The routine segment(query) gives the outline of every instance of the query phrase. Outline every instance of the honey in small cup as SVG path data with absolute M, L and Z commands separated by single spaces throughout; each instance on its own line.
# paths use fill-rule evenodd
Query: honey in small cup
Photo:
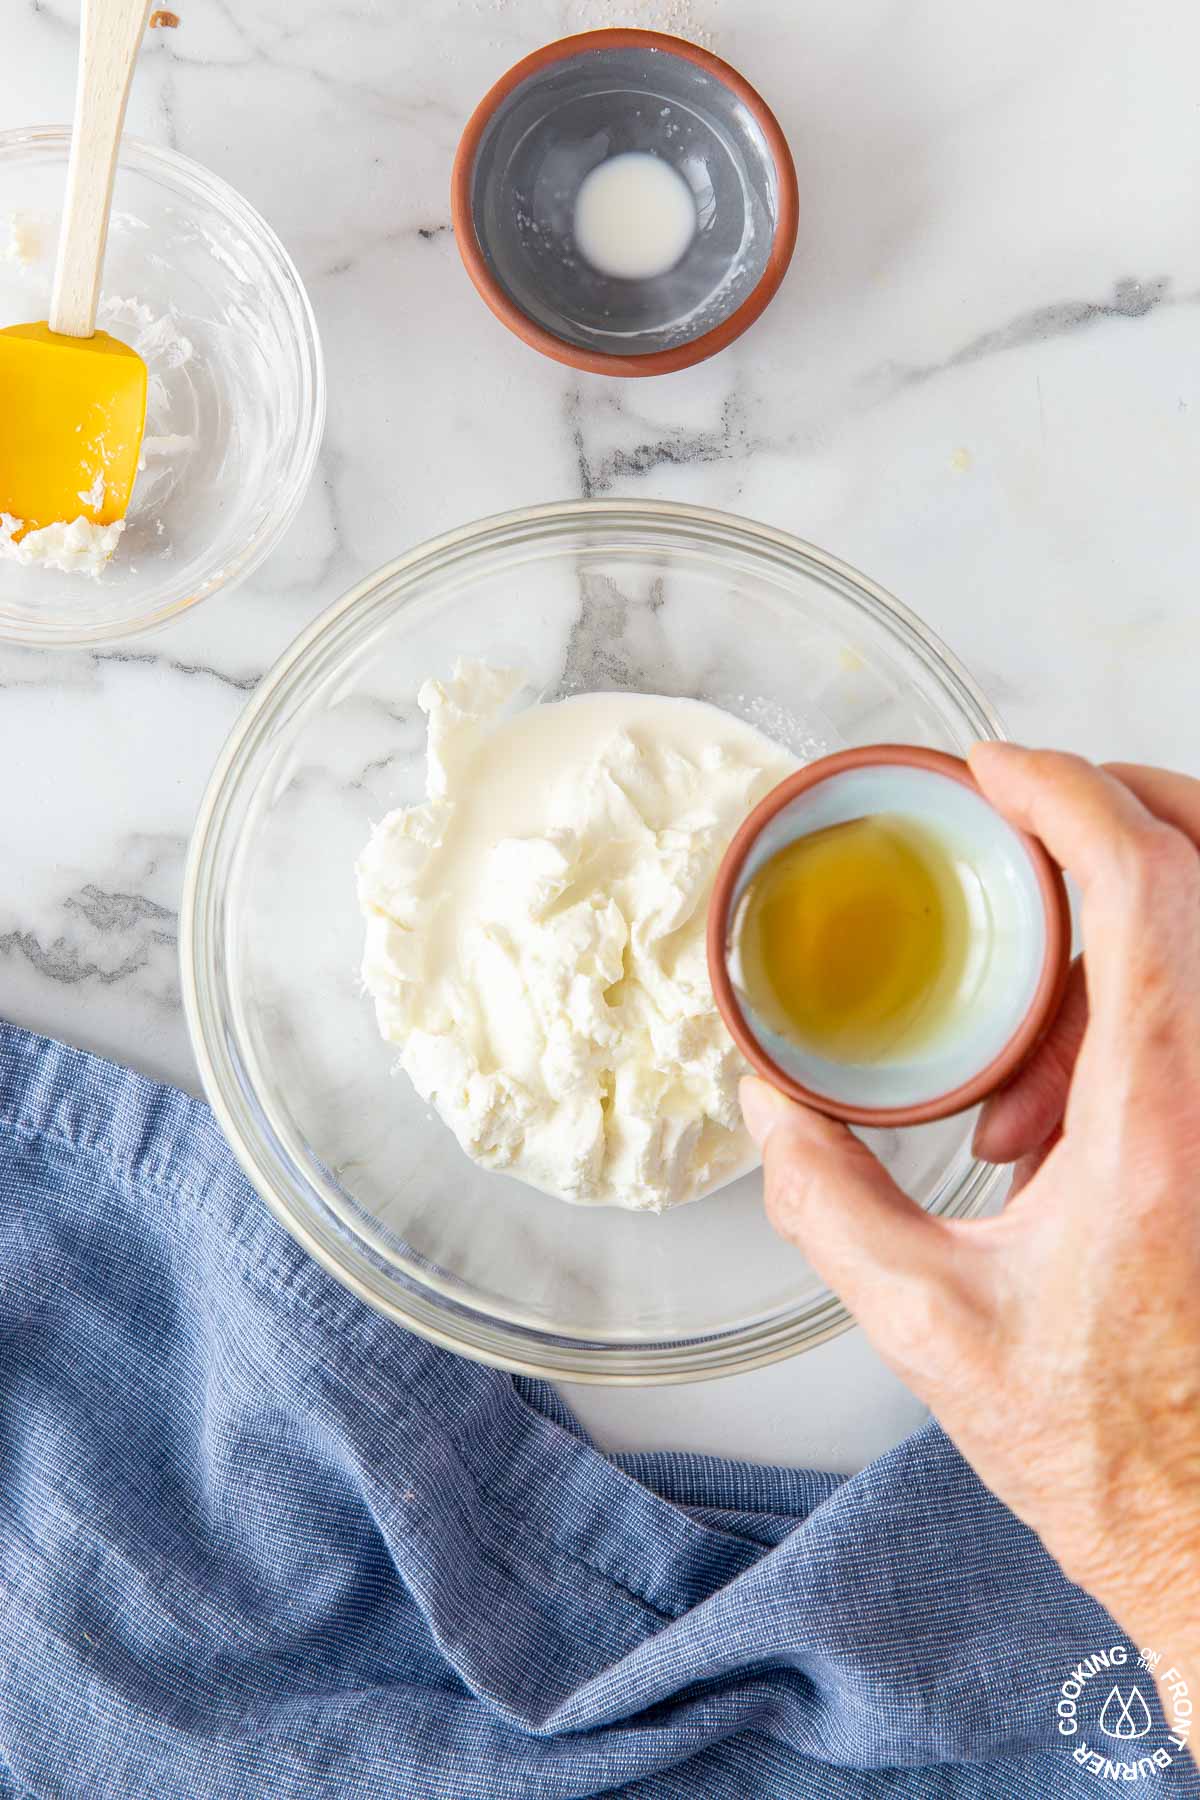
M 736 835 L 718 872 L 709 913 L 709 970 L 718 1006 L 737 1044 L 753 1067 L 789 1096 L 855 1124 L 911 1125 L 962 1111 L 1011 1077 L 1035 1048 L 1057 1012 L 1069 964 L 1070 917 L 1063 877 L 1042 846 L 1004 820 L 979 792 L 964 761 L 923 747 L 877 746 L 826 757 L 789 777 L 761 802 Z
M 775 853 L 750 882 L 738 905 L 733 932 L 734 981 L 753 1007 L 778 1032 L 840 1062 L 874 1062 L 919 1047 L 952 1021 L 955 1008 L 969 1002 L 971 966 L 984 947 L 971 939 L 988 934 L 989 916 L 976 873 L 936 831 L 900 814 L 878 814 L 832 825 L 800 838 Z

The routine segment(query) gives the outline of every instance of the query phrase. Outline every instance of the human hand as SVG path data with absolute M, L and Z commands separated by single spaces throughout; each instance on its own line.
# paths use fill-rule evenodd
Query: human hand
M 1014 1193 L 1001 1215 L 982 1221 L 935 1220 L 914 1205 L 848 1128 L 793 1103 L 756 1078 L 742 1083 L 746 1124 L 763 1149 L 768 1216 L 779 1233 L 800 1247 L 853 1313 L 884 1358 L 930 1407 L 980 1476 L 1040 1537 L 1070 1578 L 1100 1599 L 1131 1634 L 1200 1673 L 1200 781 L 1156 770 L 1120 766 L 1103 771 L 1075 757 L 987 743 L 970 757 L 980 788 L 1008 819 L 1042 839 L 1080 888 L 1083 947 L 1058 1021 L 1028 1067 L 983 1110 L 975 1142 L 980 1156 L 1017 1165 Z

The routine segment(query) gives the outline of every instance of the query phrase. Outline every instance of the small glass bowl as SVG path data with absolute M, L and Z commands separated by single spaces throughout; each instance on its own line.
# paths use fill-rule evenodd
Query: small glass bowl
M 97 644 L 154 627 L 219 589 L 243 580 L 278 542 L 304 498 L 320 444 L 325 414 L 324 370 L 315 320 L 299 275 L 277 236 L 255 210 L 220 178 L 176 152 L 127 138 L 121 144 L 98 324 L 140 349 L 150 374 L 146 444 L 123 536 L 112 560 L 97 578 L 0 560 L 0 638 L 40 645 Z M 0 325 L 46 318 L 71 133 L 63 127 L 0 132 Z
M 804 758 L 886 738 L 958 752 L 1001 728 L 969 678 L 911 613 L 835 559 L 781 532 L 690 506 L 614 501 L 543 506 L 470 525 L 412 551 L 365 580 L 305 630 L 256 690 L 220 759 L 200 808 L 185 881 L 180 952 L 188 1023 L 207 1094 L 248 1176 L 289 1231 L 336 1277 L 377 1308 L 453 1351 L 524 1373 L 582 1381 L 651 1385 L 723 1375 L 769 1363 L 818 1343 L 851 1323 L 842 1304 L 764 1219 L 760 1172 L 660 1216 L 568 1205 L 473 1163 L 395 1067 L 358 978 L 363 938 L 353 867 L 375 821 L 424 795 L 425 722 L 416 695 L 426 676 L 446 676 L 459 656 L 523 670 L 522 705 L 600 689 L 692 696 L 730 710 Z M 958 1117 L 905 1132 L 868 1133 L 897 1179 L 930 1212 L 957 1217 L 979 1212 L 1005 1176 L 972 1157 L 970 1119 Z

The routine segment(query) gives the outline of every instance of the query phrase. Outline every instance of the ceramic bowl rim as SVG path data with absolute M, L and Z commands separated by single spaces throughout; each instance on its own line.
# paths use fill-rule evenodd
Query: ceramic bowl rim
M 665 374 L 691 367 L 726 348 L 755 322 L 777 292 L 792 257 L 798 230 L 799 202 L 795 165 L 778 119 L 754 87 L 727 62 L 688 40 L 666 33 L 630 28 L 607 28 L 560 38 L 527 55 L 507 70 L 485 94 L 468 119 L 456 151 L 451 178 L 452 227 L 461 258 L 476 289 L 495 316 L 526 344 L 556 361 L 587 372 L 632 378 Z M 778 181 L 779 207 L 768 260 L 752 292 L 728 317 L 709 330 L 672 348 L 637 356 L 589 349 L 574 345 L 531 318 L 508 293 L 491 270 L 476 231 L 471 193 L 475 162 L 483 134 L 502 105 L 520 85 L 546 67 L 596 50 L 626 48 L 662 51 L 694 64 L 735 94 L 755 118 L 766 140 Z
M 792 801 L 832 778 L 862 768 L 905 767 L 949 778 L 980 796 L 980 789 L 964 759 L 923 746 L 890 745 L 859 746 L 821 758 L 782 780 L 749 814 L 730 843 L 715 878 L 707 919 L 707 951 L 710 979 L 718 1008 L 739 1049 L 757 1072 L 788 1097 L 826 1115 L 860 1127 L 892 1128 L 928 1123 L 964 1112 L 1013 1079 L 1041 1043 L 1059 1011 L 1070 967 L 1071 923 L 1069 900 L 1062 872 L 1039 840 L 1012 826 L 1031 866 L 1041 901 L 1046 937 L 1037 984 L 1024 1015 L 1002 1049 L 986 1064 L 953 1088 L 920 1103 L 891 1107 L 865 1106 L 839 1100 L 807 1087 L 781 1066 L 761 1044 L 744 1015 L 729 967 L 727 949 L 730 917 L 738 882 L 748 857 L 766 827 Z

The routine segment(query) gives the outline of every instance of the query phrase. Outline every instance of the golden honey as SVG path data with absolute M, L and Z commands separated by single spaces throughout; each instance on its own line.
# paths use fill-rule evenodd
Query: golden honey
M 881 813 L 822 829 L 784 846 L 755 874 L 738 906 L 733 928 L 738 984 L 762 1022 L 782 1036 L 832 1060 L 877 1064 L 920 1049 L 949 1019 L 962 986 L 969 951 L 970 917 L 965 890 L 946 842 L 911 818 Z

